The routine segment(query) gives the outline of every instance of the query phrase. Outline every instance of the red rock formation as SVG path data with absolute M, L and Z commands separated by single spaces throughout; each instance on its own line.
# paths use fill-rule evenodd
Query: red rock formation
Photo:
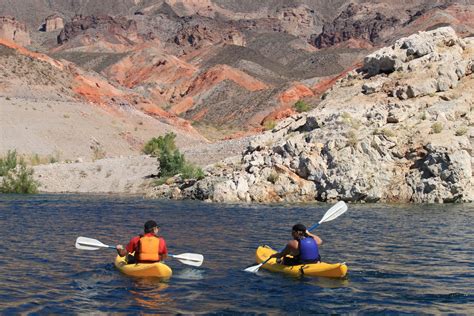
M 12 41 L 23 46 L 26 46 L 31 44 L 30 36 L 28 31 L 26 25 L 22 23 L 17 21 L 14 17 L 8 17 L 2 16 L 4 17 L 0 17 L 0 38 Z
M 299 100 L 305 97 L 310 97 L 314 95 L 313 91 L 309 88 L 303 84 L 300 83 L 296 83 L 296 84 L 292 86 L 286 90 L 281 93 L 279 97 L 279 101 L 284 105 L 292 105 Z

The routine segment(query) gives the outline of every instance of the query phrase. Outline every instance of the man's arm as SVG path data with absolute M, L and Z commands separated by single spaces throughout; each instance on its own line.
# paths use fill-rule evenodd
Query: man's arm
M 288 255 L 294 255 L 295 253 L 295 249 L 297 252 L 298 246 L 298 244 L 296 240 L 291 240 L 286 246 L 283 251 L 276 253 L 271 255 L 270 258 L 281 258 Z
M 168 256 L 168 252 L 165 240 L 163 239 L 165 238 L 160 238 L 160 242 L 159 251 L 160 260 L 165 260 Z
M 131 238 L 126 248 L 123 247 L 123 245 L 118 245 L 116 246 L 117 252 L 120 257 L 124 257 L 125 256 L 129 253 L 133 252 L 135 248 L 135 241 L 136 237 L 132 238 Z
M 323 242 L 321 238 L 316 235 L 313 234 L 308 231 L 306 231 L 307 235 L 313 238 L 316 242 L 318 246 L 322 244 Z

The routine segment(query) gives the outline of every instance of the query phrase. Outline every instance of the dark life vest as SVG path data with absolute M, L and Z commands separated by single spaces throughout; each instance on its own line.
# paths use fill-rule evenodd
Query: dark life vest
M 301 262 L 313 262 L 319 260 L 319 253 L 318 246 L 314 238 L 310 237 L 306 237 L 299 240 L 299 257 Z

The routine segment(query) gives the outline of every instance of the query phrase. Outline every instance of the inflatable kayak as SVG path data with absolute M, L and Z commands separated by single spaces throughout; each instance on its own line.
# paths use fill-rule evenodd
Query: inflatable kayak
M 123 273 L 127 275 L 138 277 L 151 277 L 168 278 L 172 276 L 172 271 L 170 267 L 165 264 L 160 262 L 154 263 L 145 263 L 131 264 L 127 264 L 124 257 L 117 256 L 115 260 L 115 267 Z
M 288 266 L 277 263 L 275 258 L 271 258 L 262 268 L 275 272 L 282 272 L 290 275 L 297 276 L 305 275 L 306 276 L 316 276 L 338 278 L 344 277 L 347 273 L 348 268 L 345 263 L 341 263 L 331 264 L 322 262 L 318 263 L 302 264 L 300 265 Z M 256 252 L 256 259 L 257 263 L 261 263 L 267 259 L 272 254 L 277 252 L 277 251 L 268 246 L 259 246 Z

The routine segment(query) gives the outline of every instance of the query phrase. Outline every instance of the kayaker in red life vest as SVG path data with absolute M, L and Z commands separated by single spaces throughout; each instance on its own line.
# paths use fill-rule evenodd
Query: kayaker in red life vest
M 302 224 L 297 224 L 292 227 L 292 234 L 293 240 L 289 241 L 284 250 L 281 252 L 271 255 L 271 258 L 277 258 L 277 262 L 287 265 L 296 265 L 306 263 L 311 263 L 320 262 L 321 259 L 318 246 L 322 244 L 322 240 L 317 236 L 308 232 L 306 227 Z M 289 255 L 293 256 L 293 258 L 287 257 Z
M 127 256 L 127 263 L 151 263 L 161 261 L 167 258 L 168 253 L 165 240 L 161 237 L 158 237 L 159 227 L 155 221 L 149 220 L 144 225 L 144 235 L 141 235 L 133 237 L 125 248 L 121 245 L 116 245 L 117 253 L 122 257 Z M 134 253 L 134 255 L 130 254 Z

